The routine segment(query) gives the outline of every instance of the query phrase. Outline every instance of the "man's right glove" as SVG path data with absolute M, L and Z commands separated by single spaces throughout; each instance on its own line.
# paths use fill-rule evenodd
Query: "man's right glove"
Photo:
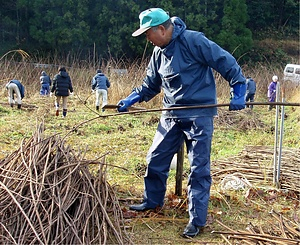
M 246 84 L 241 83 L 237 83 L 232 86 L 233 90 L 233 97 L 230 102 L 229 109 L 230 111 L 235 110 L 241 110 L 245 108 L 245 98 L 246 88 Z
M 132 106 L 134 104 L 140 100 L 140 95 L 135 92 L 132 92 L 128 97 L 124 99 L 119 101 L 117 105 L 120 107 L 117 108 L 118 112 L 126 112 L 128 111 L 128 107 Z

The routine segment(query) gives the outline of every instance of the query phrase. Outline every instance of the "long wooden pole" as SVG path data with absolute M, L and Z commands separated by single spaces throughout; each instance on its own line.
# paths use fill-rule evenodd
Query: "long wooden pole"
M 138 107 L 131 106 L 133 107 L 128 107 L 129 111 L 120 113 L 121 114 L 132 114 L 145 112 L 149 112 L 168 111 L 174 110 L 193 109 L 204 108 L 223 107 L 229 107 L 231 103 L 222 103 L 220 104 L 206 104 L 190 106 L 181 106 L 177 107 L 161 108 L 148 109 L 144 108 Z M 245 104 L 246 106 L 251 105 L 272 105 L 277 106 L 275 105 L 282 106 L 300 106 L 300 103 L 296 103 L 278 102 L 246 102 Z M 105 109 L 116 109 L 120 106 L 108 104 L 103 107 Z M 107 115 L 102 115 L 105 116 L 109 116 Z
M 177 158 L 176 173 L 175 182 L 176 180 L 175 189 L 175 194 L 179 196 L 182 196 L 182 187 L 183 171 L 184 153 L 184 144 L 182 144 L 178 152 L 177 153 Z

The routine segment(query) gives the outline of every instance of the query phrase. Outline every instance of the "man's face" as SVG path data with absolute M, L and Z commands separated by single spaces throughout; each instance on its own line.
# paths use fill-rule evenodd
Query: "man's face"
M 156 46 L 161 47 L 165 46 L 167 43 L 166 44 L 165 33 L 165 29 L 161 26 L 157 26 L 159 27 L 151 28 L 145 32 L 147 40 L 151 42 L 152 44 Z

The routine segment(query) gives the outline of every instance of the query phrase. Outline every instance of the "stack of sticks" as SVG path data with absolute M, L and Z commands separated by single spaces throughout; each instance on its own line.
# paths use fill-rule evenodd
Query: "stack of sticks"
M 268 146 L 247 146 L 239 155 L 216 161 L 212 163 L 212 176 L 215 182 L 220 182 L 227 174 L 238 173 L 244 176 L 250 183 L 256 184 L 268 184 L 272 183 L 274 175 L 273 153 L 274 149 Z M 299 175 L 300 177 L 300 149 L 294 149 L 284 148 L 282 152 L 280 178 L 280 187 L 283 189 L 295 192 L 299 194 L 300 186 Z
M 228 111 L 228 109 L 220 108 L 218 110 L 218 116 L 214 119 L 216 129 L 232 129 L 240 131 L 249 131 L 250 128 L 252 130 L 257 129 L 261 129 L 270 130 L 266 124 L 260 119 L 260 117 L 255 111 L 247 109 L 248 110 L 234 111 Z
M 226 243 L 232 245 L 232 244 L 265 245 L 271 244 L 286 245 L 300 245 L 300 232 L 299 228 L 297 224 L 287 219 L 280 214 L 274 211 L 270 212 L 273 218 L 273 222 L 269 225 L 270 229 L 266 231 L 261 228 L 250 223 L 247 228 L 247 231 L 236 231 L 228 227 L 218 220 L 216 221 L 224 228 L 228 231 L 214 231 L 211 233 L 220 234 Z
M 41 124 L 34 135 L 28 141 L 23 140 L 19 149 L 0 161 L 0 244 L 105 244 L 109 243 L 116 244 L 132 244 L 126 232 L 121 209 L 113 188 L 106 182 L 106 172 L 105 155 L 93 161 L 84 160 L 83 153 L 75 153 L 71 147 L 67 146 L 62 138 L 57 135 L 45 138 L 43 134 L 43 125 Z M 91 173 L 88 167 L 92 164 L 96 167 L 97 173 Z
M 266 146 L 247 146 L 239 155 L 216 161 L 212 163 L 212 175 L 214 182 L 219 183 L 228 176 L 233 175 L 241 177 L 245 183 L 250 183 L 250 185 L 258 187 L 259 185 L 263 186 L 272 184 L 273 180 L 273 148 Z M 300 245 L 300 229 L 298 221 L 294 222 L 283 217 L 282 215 L 273 211 L 269 213 L 271 214 L 274 222 L 270 222 L 268 229 L 255 226 L 251 224 L 247 227 L 247 231 L 236 231 L 225 225 L 220 221 L 216 221 L 227 231 L 213 231 L 213 233 L 220 234 L 226 243 L 227 244 L 245 244 L 254 245 L 258 244 L 263 245 L 275 244 L 284 245 Z M 300 173 L 300 149 L 294 149 L 284 148 L 282 152 L 280 182 L 280 189 L 289 191 L 299 202 L 300 192 L 300 183 L 299 179 Z

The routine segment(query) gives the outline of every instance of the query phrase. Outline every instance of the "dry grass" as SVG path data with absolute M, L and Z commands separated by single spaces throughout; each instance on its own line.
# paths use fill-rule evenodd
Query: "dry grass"
M 29 56 L 22 56 L 22 62 L 15 62 L 13 58 L 2 57 L 2 61 L 0 65 L 3 72 L 0 75 L 0 80 L 2 85 L 10 79 L 18 79 L 26 86 L 26 97 L 29 98 L 37 95 L 40 87 L 39 80 L 40 73 L 44 70 L 52 77 L 57 73 L 58 66 L 65 65 L 74 85 L 75 92 L 83 98 L 90 96 L 90 85 L 92 77 L 94 76 L 97 68 L 95 68 L 86 64 L 82 65 L 81 62 L 73 62 L 70 66 L 67 60 L 66 63 L 58 61 L 51 63 L 52 65 L 46 68 L 40 67 L 36 67 L 36 63 L 45 64 L 45 62 L 32 62 Z M 127 64 L 126 62 L 114 61 L 102 61 L 101 69 L 108 77 L 111 82 L 111 88 L 109 94 L 110 103 L 116 103 L 122 98 L 126 96 L 131 92 L 133 88 L 141 84 L 145 74 L 145 69 L 147 64 L 147 60 L 145 60 L 141 63 Z M 257 90 L 256 99 L 260 101 L 267 101 L 267 88 L 274 74 L 278 75 L 280 81 L 283 77 L 283 71 L 284 67 L 277 68 L 273 68 L 269 62 L 265 64 L 259 64 L 255 67 L 248 67 L 246 64 L 243 68 L 244 76 L 251 76 L 257 83 Z M 219 102 L 229 101 L 229 90 L 228 83 L 218 74 L 216 74 L 217 88 Z M 150 107 L 160 107 L 162 97 L 159 95 L 151 101 L 145 106 Z M 128 73 L 121 76 L 112 72 L 115 69 L 127 69 Z M 286 97 L 290 98 L 290 93 L 294 94 L 295 90 L 291 91 L 288 86 Z M 3 95 L 6 93 L 3 90 Z

